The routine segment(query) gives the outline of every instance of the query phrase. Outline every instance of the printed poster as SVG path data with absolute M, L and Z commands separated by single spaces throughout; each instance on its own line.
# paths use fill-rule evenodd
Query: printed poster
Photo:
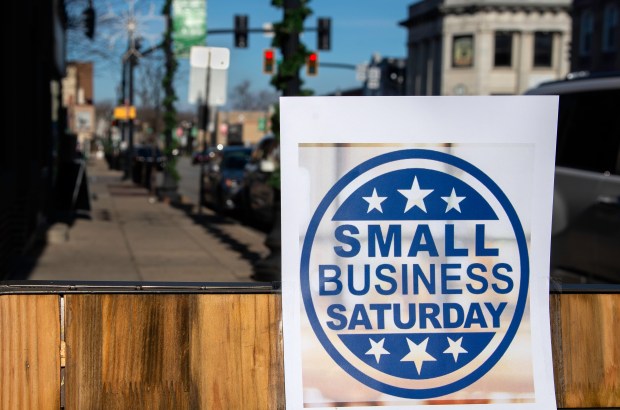
M 467 404 L 468 409 L 526 409 L 555 408 L 548 299 L 550 242 L 557 105 L 557 97 L 326 97 L 281 99 L 282 265 L 286 408 L 422 408 L 451 409 Z

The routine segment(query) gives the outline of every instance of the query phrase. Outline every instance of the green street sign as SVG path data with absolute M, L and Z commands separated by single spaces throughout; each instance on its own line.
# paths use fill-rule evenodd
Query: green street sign
M 174 0 L 173 5 L 173 31 L 174 51 L 176 56 L 182 58 L 188 58 L 192 46 L 204 45 L 206 42 L 206 0 Z

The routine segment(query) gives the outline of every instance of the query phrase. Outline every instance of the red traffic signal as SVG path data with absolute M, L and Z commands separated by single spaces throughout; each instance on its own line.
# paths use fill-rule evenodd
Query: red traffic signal
M 306 74 L 309 76 L 316 76 L 318 73 L 318 54 L 313 52 L 308 55 L 306 63 Z
M 271 49 L 266 49 L 268 50 L 264 50 L 263 67 L 263 73 L 268 74 L 273 74 L 275 69 L 274 51 Z

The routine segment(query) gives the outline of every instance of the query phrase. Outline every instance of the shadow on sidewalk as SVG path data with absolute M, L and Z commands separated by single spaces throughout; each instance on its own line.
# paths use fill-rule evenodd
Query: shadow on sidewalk
M 194 213 L 194 204 L 184 204 L 173 200 L 170 205 L 185 212 L 187 216 L 191 218 L 195 224 L 202 226 L 206 231 L 218 239 L 240 255 L 240 257 L 248 261 L 253 265 L 257 262 L 262 259 L 261 254 L 250 250 L 247 245 L 241 242 L 220 228 L 220 226 L 227 225 L 231 225 L 234 223 L 229 218 L 215 214 L 200 214 Z

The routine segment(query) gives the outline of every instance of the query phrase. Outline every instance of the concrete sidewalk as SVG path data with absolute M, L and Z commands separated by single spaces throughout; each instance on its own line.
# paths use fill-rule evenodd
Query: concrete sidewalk
M 48 234 L 48 243 L 29 276 L 29 280 L 132 281 L 252 282 L 253 264 L 268 254 L 268 250 L 264 245 L 265 234 L 242 225 L 231 219 L 219 216 L 204 208 L 201 216 L 196 213 L 196 207 L 191 204 L 172 204 L 156 201 L 145 188 L 137 186 L 129 180 L 123 181 L 121 171 L 109 170 L 104 160 L 92 158 L 88 164 L 89 191 L 91 199 L 91 219 L 77 219 L 65 236 L 66 226 L 60 225 L 52 227 Z

